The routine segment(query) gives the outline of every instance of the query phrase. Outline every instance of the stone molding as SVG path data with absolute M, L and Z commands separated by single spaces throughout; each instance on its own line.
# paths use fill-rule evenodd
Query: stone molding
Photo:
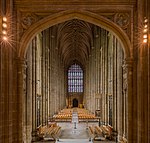
M 38 20 L 34 23 L 34 21 L 32 25 L 29 19 L 29 24 L 31 24 L 31 26 L 27 27 L 29 29 L 22 29 L 21 22 L 19 27 L 18 25 L 20 36 L 17 38 L 20 39 L 20 45 L 17 46 L 20 46 L 18 56 L 24 57 L 24 56 L 26 52 L 27 45 L 28 45 L 30 40 L 36 35 L 36 32 L 40 32 L 41 31 L 45 29 L 43 28 L 47 28 L 54 25 L 65 21 L 70 20 L 74 18 L 78 18 L 82 20 L 84 20 L 88 22 L 96 25 L 111 31 L 121 40 L 124 48 L 125 54 L 126 57 L 130 57 L 132 54 L 132 46 L 130 42 L 129 36 L 123 31 L 123 29 L 113 22 L 109 20 L 103 16 L 87 11 L 81 11 L 83 10 L 78 11 L 72 10 L 67 10 L 69 11 L 65 11 L 57 13 L 47 16 L 43 17 L 42 19 Z M 29 16 L 28 14 L 27 16 Z
M 90 8 L 85 10 L 86 11 L 88 11 L 94 14 L 97 14 L 98 16 L 102 16 L 107 19 L 111 21 L 117 25 L 122 29 L 124 30 L 124 31 L 128 36 L 131 41 L 131 23 L 133 20 L 131 18 L 131 11 L 130 9 L 126 11 L 118 10 L 118 9 L 114 12 L 109 12 L 111 11 L 106 12 L 101 10 L 102 11 L 96 10 L 92 10 Z M 19 26 L 21 32 L 20 33 L 20 39 L 21 37 L 25 31 L 29 28 L 35 23 L 41 20 L 42 19 L 60 12 L 64 12 L 68 10 L 64 9 L 65 10 L 59 10 L 59 9 L 54 11 L 52 10 L 48 12 L 45 12 L 41 14 L 40 12 L 36 12 L 20 11 L 19 14 L 20 21 Z

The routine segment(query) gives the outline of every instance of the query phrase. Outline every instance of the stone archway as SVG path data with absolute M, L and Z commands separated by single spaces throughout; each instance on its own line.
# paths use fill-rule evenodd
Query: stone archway
M 78 101 L 75 97 L 73 100 L 73 104 L 72 102 L 73 106 L 74 107 L 78 107 Z
M 62 22 L 73 19 L 78 19 L 83 20 L 101 27 L 108 30 L 109 31 L 113 32 L 118 39 L 120 39 L 121 42 L 123 46 L 123 48 L 127 61 L 125 61 L 125 72 L 127 75 L 127 80 L 124 81 L 128 83 L 124 83 L 130 88 L 128 88 L 127 95 L 128 110 L 127 111 L 128 115 L 127 117 L 128 123 L 127 127 L 131 125 L 132 123 L 132 88 L 131 90 L 132 84 L 132 72 L 131 47 L 130 41 L 128 37 L 122 29 L 114 23 L 105 18 L 95 14 L 85 11 L 74 11 L 70 10 L 72 11 L 68 11 L 57 13 L 59 14 L 54 14 L 51 16 L 46 17 L 34 24 L 27 30 L 26 31 L 21 38 L 19 50 L 19 55 L 17 55 L 21 58 L 24 58 L 26 54 L 27 49 L 30 42 L 35 35 L 40 32 L 47 28 Z M 22 96 L 22 93 L 20 88 L 20 96 Z M 131 135 L 130 131 L 126 131 L 129 132 L 126 134 L 130 134 L 131 137 Z M 22 92 L 23 90 L 23 84 L 22 86 Z M 127 137 L 128 139 L 129 141 L 129 137 Z M 20 80 L 22 79 L 21 77 Z
M 131 57 L 131 46 L 129 38 L 125 32 L 119 26 L 113 22 L 101 16 L 87 11 L 83 11 L 69 10 L 70 11 L 61 12 L 44 18 L 40 20 L 34 24 L 29 27 L 26 31 L 21 38 L 20 42 L 19 53 L 19 57 L 24 57 L 26 54 L 27 49 L 30 42 L 35 35 L 40 32 L 47 28 L 57 24 L 60 23 L 64 22 L 68 20 L 74 19 L 78 19 L 94 24 L 103 28 L 109 31 L 113 32 L 113 33 L 121 42 L 123 44 L 125 56 L 127 58 Z

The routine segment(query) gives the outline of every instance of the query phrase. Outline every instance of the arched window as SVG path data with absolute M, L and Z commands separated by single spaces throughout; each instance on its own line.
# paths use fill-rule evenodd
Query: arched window
M 83 92 L 83 72 L 82 68 L 78 65 L 76 64 L 74 64 L 70 66 L 68 70 L 68 92 Z

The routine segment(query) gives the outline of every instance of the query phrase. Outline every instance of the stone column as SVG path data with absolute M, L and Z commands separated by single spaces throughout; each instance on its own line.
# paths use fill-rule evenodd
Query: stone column
M 123 88 L 124 104 L 124 123 L 123 138 L 125 138 L 129 141 L 127 142 L 132 142 L 132 119 L 133 121 L 132 112 L 132 99 L 133 93 L 132 95 L 132 90 L 133 84 L 132 86 L 133 70 L 132 72 L 133 60 L 129 58 L 127 59 L 125 59 L 123 67 Z
M 51 85 L 52 85 L 51 81 L 52 67 L 51 62 L 52 58 L 51 54 L 52 56 L 52 51 L 51 46 L 52 48 L 51 44 L 51 40 L 50 39 L 52 38 L 49 37 L 49 98 L 48 102 L 49 106 L 49 114 L 48 112 L 49 116 L 52 116 L 52 112 L 51 103 L 52 96 L 51 98 Z M 49 34 L 51 31 L 51 29 L 49 29 Z
M 37 126 L 41 125 L 42 122 L 40 121 L 42 120 L 41 117 L 42 113 L 41 115 L 41 109 L 42 111 L 41 106 L 42 108 L 41 104 L 41 100 L 42 96 L 41 91 L 41 84 L 42 86 L 41 79 L 41 70 L 42 72 L 41 65 L 41 50 L 42 52 L 41 48 L 41 44 L 42 44 L 41 40 L 41 36 L 39 33 L 36 37 L 37 40 L 36 45 L 36 83 L 35 81 L 36 89 L 36 99 L 37 99 L 36 103 L 37 107 L 36 105 L 37 115 L 36 114 L 37 118 Z
M 148 128 L 146 129 L 148 129 L 146 134 L 150 134 L 148 133 L 150 133 L 150 11 L 148 10 L 147 13 L 148 18 L 149 22 L 148 21 L 149 32 L 148 30 L 149 36 L 149 41 L 147 46 L 148 48 L 148 65 L 147 63 L 148 67 L 148 88 L 147 101 L 148 105 L 147 103 L 148 106 L 147 107 L 148 111 L 147 116 L 147 124 Z M 148 9 L 150 9 L 150 1 L 148 0 L 147 1 L 147 9 Z M 150 136 L 148 135 L 147 138 L 148 141 L 150 141 Z
M 37 89 L 36 81 L 37 83 L 36 78 L 37 78 L 36 75 L 37 74 L 36 71 L 36 55 L 37 41 L 36 36 L 32 41 L 32 72 L 31 70 L 32 74 L 32 140 L 34 141 L 38 140 L 37 135 L 37 130 L 36 132 L 37 126 L 37 92 L 36 87 Z
M 117 47 L 116 42 L 117 44 L 116 38 L 117 37 L 113 36 L 113 56 L 114 54 L 113 59 L 113 83 L 112 81 L 113 85 L 113 126 L 116 131 L 117 131 Z
M 148 134 L 150 133 L 150 85 L 149 87 L 150 83 L 150 50 L 148 53 L 149 57 L 148 55 L 148 92 L 146 100 L 147 98 L 146 102 L 147 100 L 147 107 L 148 113 L 146 113 L 147 115 L 147 120 L 146 118 L 147 122 L 147 133 L 145 134 Z M 147 137 L 147 141 L 150 141 L 150 136 L 148 135 Z M 148 48 L 149 50 L 150 48 L 150 44 Z
M 54 75 L 54 62 L 53 64 L 54 58 L 54 54 L 53 43 L 54 43 L 52 39 L 50 44 L 51 46 L 50 45 L 51 54 L 51 58 L 50 62 L 51 66 L 51 76 L 50 74 L 51 80 L 50 79 L 51 83 L 51 103 L 50 101 L 51 105 L 51 114 L 52 116 L 55 112 L 55 102 L 54 89 L 54 85 L 55 87 L 54 82 L 54 78 L 55 80 Z M 50 31 L 52 34 L 52 29 Z
M 47 74 L 47 85 L 48 83 L 47 88 L 47 109 L 48 107 L 47 112 L 47 116 L 49 121 L 50 113 L 50 43 L 49 41 L 48 53 L 47 57 L 48 55 L 48 59 L 47 68 L 48 66 L 47 71 L 48 69 Z M 50 36 L 49 39 L 50 41 Z
M 27 70 L 27 76 L 28 74 L 27 79 L 27 97 L 26 101 L 27 99 L 26 104 L 26 120 L 27 118 L 26 125 L 26 132 L 27 130 L 26 135 L 26 142 L 28 142 L 26 143 L 31 142 L 32 138 L 31 134 L 32 130 L 32 101 L 31 103 L 32 99 L 32 45 L 31 43 L 28 50 L 29 54 L 27 54 L 27 67 L 28 65 Z
M 45 124 L 48 124 L 48 87 L 49 89 L 48 84 L 48 80 L 49 74 L 48 76 L 48 71 L 49 67 L 48 69 L 48 64 L 49 56 L 48 58 L 49 52 L 49 44 L 50 36 L 49 29 L 47 29 L 46 32 L 45 43 L 46 41 L 45 54 Z
M 24 106 L 26 106 L 25 102 L 26 98 L 26 60 L 24 59 L 19 58 L 17 59 L 18 63 L 18 84 L 17 82 L 18 86 L 18 117 L 19 135 L 18 139 L 19 138 L 18 142 L 25 142 L 26 140 L 26 131 L 25 124 L 26 126 L 25 121 L 26 123 L 25 116 L 25 111 L 26 107 Z
M 102 120 L 105 122 L 107 122 L 107 115 L 108 111 L 107 113 L 108 108 L 107 103 L 108 99 L 107 101 L 108 98 L 106 97 L 108 96 L 107 89 L 107 67 L 108 69 L 107 64 L 107 55 L 108 57 L 107 52 L 108 49 L 107 44 L 107 37 L 106 30 L 102 29 L 100 30 L 101 44 L 101 57 L 102 55 L 101 62 L 101 85 L 102 101 Z
M 108 123 L 109 117 L 109 112 L 108 114 L 109 106 L 109 102 L 108 104 L 109 99 L 108 90 L 108 43 L 107 39 L 108 41 L 107 32 L 106 30 L 104 31 L 105 35 L 104 33 L 105 44 L 104 42 L 105 46 L 104 44 L 105 49 L 104 52 L 105 50 L 104 55 L 104 86 L 105 100 L 105 122 Z
M 136 142 L 137 143 L 141 143 L 141 142 L 145 143 L 150 141 L 150 135 L 149 137 L 150 131 L 150 109 L 149 102 L 150 93 L 149 95 L 150 90 L 149 89 L 150 85 L 149 81 L 150 81 L 149 77 L 150 77 L 150 66 L 149 48 L 150 48 L 149 43 L 150 45 L 150 38 L 148 38 L 148 40 L 149 42 L 144 44 L 145 43 L 140 44 L 137 49 L 141 49 L 139 50 L 138 50 L 137 75 L 137 127 L 135 131 L 134 129 L 134 139 Z M 142 38 L 141 28 L 140 30 L 141 25 L 141 21 L 144 22 L 144 17 L 148 18 L 148 36 L 150 33 L 150 14 L 149 10 L 150 6 L 150 1 L 148 0 L 138 0 L 137 6 L 138 8 L 137 14 L 138 18 L 137 21 L 139 37 L 140 35 Z M 141 39 L 139 39 L 138 42 L 141 42 Z M 142 22 L 142 26 L 143 28 L 143 24 Z M 138 132 L 135 132 L 136 131 Z M 135 136 L 136 135 L 138 136 Z
M 122 78 L 123 78 L 122 69 L 123 55 L 123 51 L 120 43 L 118 41 L 117 43 L 117 54 L 118 52 L 117 61 L 117 112 L 118 110 L 117 115 L 117 120 L 118 130 L 117 128 L 118 132 L 118 141 L 121 141 L 122 140 L 123 132 L 123 125 L 122 127 L 123 121 L 123 104 L 124 106 L 123 102 L 122 85 L 123 87 Z
M 46 70 L 45 62 L 46 58 L 45 60 L 46 56 L 45 58 L 46 54 L 46 31 L 43 31 L 42 44 L 42 68 L 41 66 L 42 70 L 42 125 L 45 125 L 46 123 L 46 119 L 45 121 L 46 115 L 46 74 L 45 76 Z
M 104 62 L 104 54 L 105 48 L 103 43 L 101 43 L 102 47 L 101 48 L 101 56 L 102 54 L 101 62 L 101 86 L 102 100 L 102 120 L 105 121 L 105 105 L 106 99 L 104 89 L 105 82 L 104 73 L 104 65 L 105 67 Z M 103 32 L 101 32 L 102 39 L 100 40 L 103 41 L 104 41 L 103 36 Z

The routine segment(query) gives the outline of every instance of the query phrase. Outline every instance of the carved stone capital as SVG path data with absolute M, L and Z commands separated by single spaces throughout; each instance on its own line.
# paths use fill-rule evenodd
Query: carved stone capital
M 26 59 L 21 58 L 17 58 L 16 61 L 17 61 L 18 69 L 22 70 L 20 69 L 26 69 L 27 67 L 27 63 Z
M 133 59 L 131 58 L 127 58 L 126 60 L 125 58 L 122 68 L 123 66 L 123 70 L 132 72 L 133 64 Z

